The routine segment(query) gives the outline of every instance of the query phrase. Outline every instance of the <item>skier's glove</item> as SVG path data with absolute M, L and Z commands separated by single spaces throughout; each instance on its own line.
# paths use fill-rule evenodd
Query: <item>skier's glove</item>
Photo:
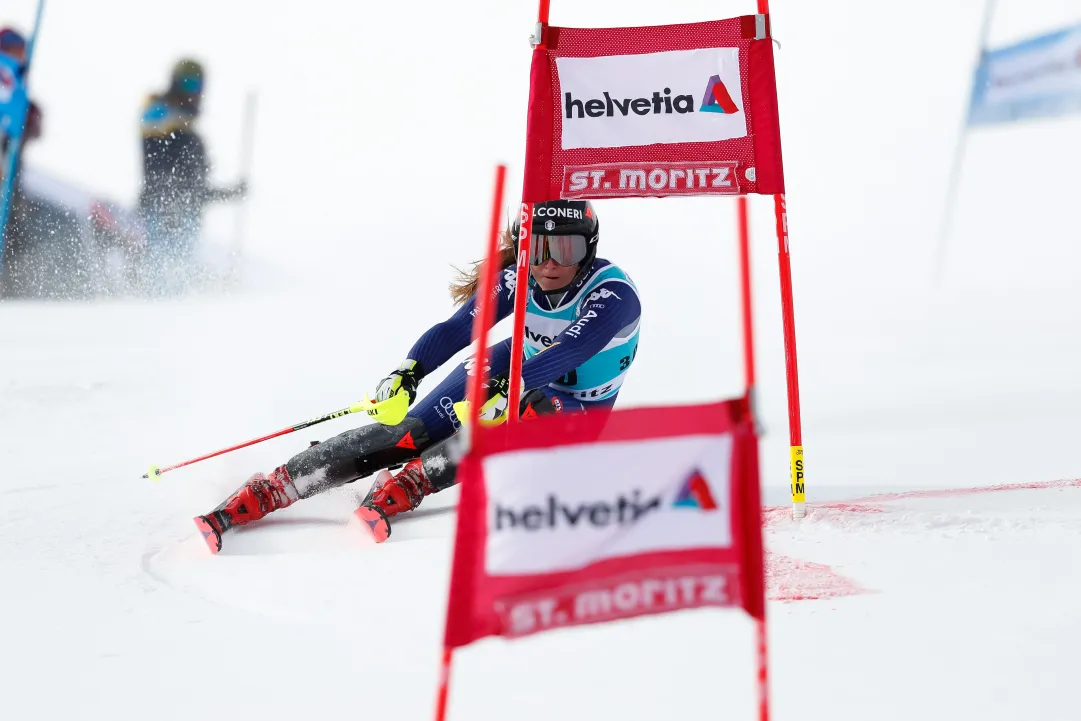
M 410 405 L 414 402 L 418 385 L 423 376 L 423 371 L 418 361 L 406 360 L 400 367 L 382 380 L 377 387 L 375 400 L 370 399 L 365 395 L 366 413 L 378 422 L 387 425 L 396 425 L 404 420 Z
M 377 387 L 375 399 L 377 403 L 387 400 L 404 392 L 408 395 L 408 401 L 410 405 L 415 401 L 417 388 L 423 376 L 423 372 L 419 362 L 407 358 L 398 368 L 382 379 Z
M 510 381 L 504 374 L 498 374 L 489 379 L 485 387 L 488 399 L 482 406 L 480 410 L 480 420 L 483 425 L 488 426 L 498 425 L 506 421 L 509 404 Z M 455 413 L 461 421 L 465 422 L 471 417 L 470 413 L 469 402 L 465 400 L 453 405 Z

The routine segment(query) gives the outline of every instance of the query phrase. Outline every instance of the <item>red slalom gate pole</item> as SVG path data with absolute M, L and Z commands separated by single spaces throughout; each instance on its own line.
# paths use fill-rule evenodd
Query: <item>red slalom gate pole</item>
M 452 662 L 452 650 L 448 647 L 444 647 L 440 675 L 440 683 L 438 692 L 436 721 L 445 721 L 449 684 Z
M 785 194 L 774 195 L 777 226 L 780 280 L 786 364 L 790 437 L 790 457 L 791 489 L 794 519 L 802 519 L 805 514 L 805 483 L 802 439 L 794 308 Z
M 524 339 L 526 304 L 529 292 L 529 270 L 528 260 L 530 256 L 532 239 L 531 228 L 534 203 L 524 201 L 521 206 L 515 293 L 514 317 L 511 348 L 510 373 L 509 377 L 511 385 L 508 400 L 508 422 L 515 423 L 519 420 L 522 368 L 524 360 Z
M 753 399 L 756 377 L 753 337 L 749 225 L 748 201 L 746 196 L 739 196 L 737 200 L 738 229 L 739 239 L 741 307 L 742 315 L 744 361 L 746 394 L 753 407 Z
M 790 436 L 790 457 L 791 495 L 793 506 L 793 518 L 802 519 L 805 515 L 805 476 L 802 437 L 794 311 L 786 204 L 785 194 L 775 194 L 774 199 L 778 248 L 787 381 Z M 757 0 L 758 13 L 769 15 L 769 0 Z
M 793 517 L 798 519 L 804 517 L 803 456 L 798 388 L 798 370 L 796 353 L 794 317 L 786 206 L 784 194 L 775 194 L 774 201 L 779 257 L 779 264 L 788 387 L 790 438 L 790 471 L 792 482 Z M 759 721 L 770 721 L 768 645 L 766 603 L 763 598 L 762 616 L 756 622 L 756 648 Z M 741 273 L 747 274 L 744 286 L 748 293 L 744 300 L 745 343 L 749 345 L 753 336 L 746 330 L 750 325 L 749 268 L 749 242 L 748 257 L 741 260 Z M 748 349 L 748 379 L 753 388 L 754 377 L 753 352 Z M 757 12 L 769 16 L 769 0 L 757 0 Z M 742 205 L 740 218 L 741 230 L 747 229 L 746 205 Z M 797 468 L 799 483 L 797 487 Z
M 470 403 L 471 419 L 463 419 L 463 452 L 475 452 L 480 447 L 483 439 L 483 428 L 479 421 L 479 411 L 483 404 L 482 395 L 488 368 L 487 341 L 495 310 L 493 292 L 499 267 L 500 210 L 503 200 L 506 172 L 506 164 L 499 164 L 496 170 L 487 249 L 479 277 L 477 292 L 477 312 L 473 323 L 474 354 L 473 373 L 468 380 L 467 397 Z M 445 644 L 442 655 L 435 717 L 437 721 L 445 721 L 453 656 L 453 649 Z
M 763 617 L 762 619 L 756 619 L 756 655 L 758 668 L 757 677 L 759 709 L 759 721 L 770 721 L 769 694 L 768 657 L 766 622 Z
M 521 206 L 516 275 L 514 317 L 511 344 L 511 356 L 509 378 L 511 386 L 508 401 L 508 423 L 518 423 L 522 388 L 521 372 L 524 359 L 524 339 L 526 304 L 529 292 L 529 261 L 531 250 L 532 236 L 531 229 L 534 206 L 534 202 L 523 202 Z M 550 0 L 539 0 L 537 24 L 535 39 L 536 47 L 544 47 L 544 28 L 548 24 L 550 5 Z
M 487 342 L 489 329 L 493 322 L 495 309 L 492 296 L 499 267 L 500 208 L 503 196 L 507 166 L 501 164 L 497 166 L 486 256 L 481 270 L 477 293 L 477 313 L 474 319 L 473 336 L 475 346 L 473 372 L 468 381 L 467 392 L 471 415 L 476 416 L 484 402 L 483 391 L 488 369 Z M 477 447 L 482 436 L 480 423 L 465 423 L 467 435 L 466 450 Z

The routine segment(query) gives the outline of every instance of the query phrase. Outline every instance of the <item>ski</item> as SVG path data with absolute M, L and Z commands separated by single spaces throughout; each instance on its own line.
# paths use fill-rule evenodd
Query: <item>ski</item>
M 356 510 L 354 515 L 362 522 L 362 526 L 368 531 L 376 543 L 381 543 L 387 540 L 391 533 L 391 528 L 388 519 L 382 510 L 376 507 L 367 505 L 362 505 Z
M 215 527 L 211 520 L 208 516 L 199 516 L 193 519 L 193 520 L 207 545 L 211 553 L 216 555 L 222 549 L 222 539 L 221 534 Z

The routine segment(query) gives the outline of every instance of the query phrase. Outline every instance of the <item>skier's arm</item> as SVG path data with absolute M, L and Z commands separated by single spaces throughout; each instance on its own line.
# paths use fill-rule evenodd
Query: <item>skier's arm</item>
M 636 324 L 641 312 L 640 301 L 632 288 L 624 283 L 612 282 L 602 284 L 592 292 L 581 308 L 574 322 L 553 339 L 553 344 L 540 353 L 525 361 L 522 372 L 523 384 L 526 389 L 534 389 L 552 382 L 581 365 L 604 348 L 622 330 Z
M 472 329 L 476 306 L 476 294 L 466 302 L 448 319 L 433 326 L 420 337 L 410 350 L 407 358 L 418 362 L 424 373 L 430 372 L 444 363 L 470 343 L 472 336 Z M 508 286 L 508 280 L 514 279 L 514 267 L 501 271 L 497 285 L 493 292 L 496 296 L 496 312 L 494 317 L 495 323 L 508 316 L 513 309 L 514 290 L 512 285 Z

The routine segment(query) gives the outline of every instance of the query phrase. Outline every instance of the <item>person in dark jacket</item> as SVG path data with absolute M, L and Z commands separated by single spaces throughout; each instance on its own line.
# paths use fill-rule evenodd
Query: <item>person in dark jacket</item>
M 141 118 L 144 178 L 138 206 L 147 232 L 147 259 L 150 273 L 159 272 L 168 261 L 189 262 L 201 232 L 203 211 L 208 204 L 244 198 L 247 187 L 246 179 L 231 187 L 215 187 L 210 184 L 210 166 L 203 140 L 195 127 L 201 108 L 205 78 L 202 64 L 186 58 L 174 65 L 168 89 L 164 93 L 150 96 Z

